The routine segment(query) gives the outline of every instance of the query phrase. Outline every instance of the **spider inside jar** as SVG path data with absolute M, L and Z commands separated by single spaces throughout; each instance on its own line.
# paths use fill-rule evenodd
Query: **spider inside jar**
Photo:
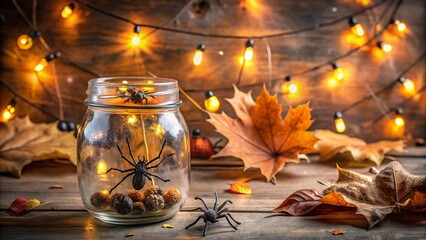
M 120 93 L 120 97 L 122 98 L 126 98 L 127 99 L 123 102 L 126 103 L 129 101 L 130 101 L 136 104 L 141 104 L 141 106 L 144 100 L 146 105 L 148 103 L 148 99 L 147 97 L 155 98 L 154 96 L 150 95 L 149 94 L 149 93 L 145 91 L 137 90 L 133 87 L 130 87 L 130 86 L 124 91 L 120 90 L 120 88 L 116 87 L 115 90 Z M 126 93 L 130 94 L 131 95 L 126 95 Z
M 169 179 L 166 180 L 154 174 L 148 172 L 149 169 L 157 168 L 162 162 L 174 154 L 174 153 L 169 154 L 164 157 L 160 162 L 153 166 L 148 166 L 156 160 L 160 158 L 166 142 L 165 139 L 158 155 L 158 156 L 148 161 L 144 155 L 142 161 L 138 154 L 138 162 L 135 161 L 130 145 L 128 138 L 126 138 L 130 156 L 133 162 L 127 159 L 123 154 L 118 144 L 117 147 L 121 155 L 121 158 L 128 162 L 134 168 L 123 170 L 116 168 L 111 168 L 105 173 L 107 173 L 113 170 L 118 171 L 122 173 L 127 172 L 131 172 L 126 175 L 123 179 L 112 188 L 109 192 L 110 193 L 116 188 L 127 178 L 134 175 L 132 181 L 132 185 L 134 189 L 139 190 L 143 188 L 145 184 L 147 178 L 152 181 L 152 177 L 157 178 L 164 182 L 169 182 Z
M 241 223 L 235 220 L 227 210 L 229 209 L 225 208 L 224 208 L 227 203 L 234 203 L 230 200 L 228 200 L 224 201 L 217 209 L 218 196 L 216 191 L 214 191 L 215 198 L 215 202 L 213 208 L 209 209 L 203 199 L 199 197 L 195 197 L 195 200 L 200 200 L 204 206 L 205 210 L 200 207 L 193 210 L 200 210 L 204 212 L 204 214 L 199 216 L 196 220 L 185 228 L 186 229 L 194 225 L 201 219 L 203 219 L 205 224 L 203 232 L 203 236 L 206 236 L 206 233 L 208 226 L 209 223 L 214 223 L 218 222 L 220 218 L 226 218 L 226 219 L 230 226 L 236 230 L 238 230 L 237 227 L 232 224 L 230 220 L 231 218 L 236 224 L 240 225 Z

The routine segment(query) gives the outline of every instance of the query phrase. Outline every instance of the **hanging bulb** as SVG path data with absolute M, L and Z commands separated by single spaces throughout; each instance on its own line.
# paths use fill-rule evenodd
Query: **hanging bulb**
M 282 85 L 281 88 L 283 93 L 286 94 L 296 94 L 298 91 L 298 86 L 292 81 L 292 77 L 293 76 L 289 75 L 285 77 L 285 81 Z
M 28 34 L 22 34 L 22 35 L 18 37 L 17 42 L 18 47 L 23 50 L 27 50 L 31 48 L 33 44 L 33 40 L 37 38 L 41 35 L 39 31 L 32 31 Z
M 383 51 L 387 53 L 391 52 L 392 50 L 392 46 L 390 44 L 382 42 L 383 41 L 378 41 L 377 43 L 377 47 Z
M 102 160 L 99 160 L 97 167 L 97 174 L 100 175 L 106 174 L 107 170 L 107 165 L 105 161 L 106 160 L 100 159 Z
M 392 19 L 390 23 L 394 25 L 399 32 L 403 32 L 407 30 L 405 29 L 407 29 L 406 24 L 396 19 Z
M 334 63 L 332 65 L 333 68 L 333 72 L 334 78 L 340 82 L 344 79 L 344 75 L 343 71 L 338 64 Z
M 335 126 L 337 132 L 342 133 L 346 130 L 346 126 L 344 121 L 343 118 L 343 114 L 341 112 L 337 111 L 334 116 Z
M 139 25 L 135 25 L 134 30 L 134 34 L 131 40 L 131 42 L 132 46 L 136 47 L 140 45 L 141 41 L 140 35 L 139 35 L 141 27 Z
M 63 8 L 63 9 L 61 13 L 61 16 L 65 19 L 69 18 L 72 14 L 74 9 L 75 9 L 75 3 L 71 3 L 67 5 Z
M 402 108 L 398 107 L 397 109 L 396 107 L 395 114 L 394 122 L 395 126 L 399 127 L 403 127 L 405 125 L 405 121 L 403 117 L 402 116 L 403 112 Z
M 250 38 L 246 41 L 245 45 L 246 49 L 245 47 L 244 57 L 245 61 L 249 61 L 252 60 L 254 53 L 253 49 L 254 45 L 254 40 Z
M 7 106 L 5 110 L 3 112 L 3 122 L 6 122 L 11 119 L 14 115 L 16 110 L 15 108 L 17 101 L 15 97 L 14 97 Z
M 210 90 L 205 93 L 206 100 L 204 102 L 206 110 L 210 112 L 215 112 L 219 110 L 220 104 L 219 100 L 218 99 L 214 94 L 213 91 Z
M 351 28 L 352 33 L 357 36 L 360 37 L 364 36 L 364 31 L 362 26 L 358 22 L 356 18 L 352 17 L 350 17 L 349 20 L 349 24 Z
M 49 54 L 40 61 L 34 68 L 35 71 L 38 72 L 42 71 L 48 64 L 49 62 L 58 57 L 60 57 L 61 53 L 60 52 L 57 52 Z
M 409 79 L 404 77 L 400 77 L 398 80 L 398 82 L 399 82 L 403 85 L 404 91 L 405 92 L 411 94 L 415 93 L 416 91 L 415 85 L 413 81 Z
M 194 65 L 198 66 L 202 61 L 204 51 L 205 51 L 206 46 L 203 44 L 201 44 L 197 46 L 193 59 L 193 61 Z

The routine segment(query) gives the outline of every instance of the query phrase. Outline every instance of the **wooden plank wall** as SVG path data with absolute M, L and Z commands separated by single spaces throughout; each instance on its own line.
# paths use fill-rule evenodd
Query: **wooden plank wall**
M 196 101 L 203 104 L 205 90 L 223 87 L 230 88 L 215 92 L 223 104 L 221 110 L 232 114 L 231 106 L 223 100 L 233 96 L 232 84 L 237 81 L 245 39 L 237 40 L 207 38 L 159 31 L 147 38 L 141 49 L 132 49 L 128 44 L 134 26 L 110 18 L 79 5 L 71 19 L 60 18 L 60 12 L 69 1 L 37 0 L 36 23 L 52 50 L 60 50 L 65 58 L 55 60 L 44 72 L 37 74 L 31 69 L 47 53 L 38 40 L 32 49 L 25 51 L 18 49 L 16 42 L 17 36 L 30 30 L 15 8 L 11 0 L 0 1 L 0 10 L 5 19 L 1 23 L 1 80 L 34 103 L 58 116 L 58 103 L 55 92 L 54 77 L 58 79 L 64 103 L 65 119 L 80 122 L 86 108 L 83 103 L 88 80 L 94 77 L 64 60 L 68 59 L 102 76 L 147 76 L 149 72 L 156 75 L 178 79 L 182 88 L 187 90 Z M 380 38 L 391 43 L 394 49 L 391 54 L 379 56 L 375 54 L 374 47 L 367 47 L 338 62 L 344 70 L 347 77 L 339 87 L 331 90 L 325 86 L 332 67 L 326 67 L 294 79 L 301 84 L 303 90 L 296 99 L 279 94 L 279 100 L 287 111 L 288 106 L 310 101 L 313 108 L 313 116 L 316 120 L 312 128 L 334 129 L 333 112 L 342 109 L 368 94 L 368 89 L 376 91 L 394 81 L 405 68 L 425 51 L 425 6 L 423 1 L 405 0 L 397 13 L 397 17 L 407 23 L 409 31 L 403 37 L 387 32 Z M 192 5 L 167 27 L 210 33 L 256 35 L 298 29 L 334 19 L 358 10 L 362 7 L 353 0 L 302 1 L 262 0 L 204 0 L 207 9 Z M 295 35 L 256 41 L 254 62 L 248 63 L 243 73 L 241 85 L 266 82 L 269 78 L 268 57 L 265 44 L 270 44 L 272 52 L 272 78 L 284 78 L 287 74 L 302 71 L 344 53 L 358 45 L 349 32 L 347 20 L 338 24 Z M 91 4 L 138 22 L 159 25 L 172 19 L 185 5 L 187 1 L 158 0 L 154 1 L 122 1 L 92 0 Z M 384 118 L 371 126 L 371 120 L 376 119 L 381 113 L 374 100 L 368 100 L 361 105 L 348 111 L 345 116 L 349 134 L 372 140 L 400 137 L 389 131 L 389 119 Z M 403 104 L 407 120 L 406 133 L 418 137 L 425 137 L 426 131 L 425 114 L 426 98 L 423 94 Z M 199 111 L 181 95 L 184 103 L 181 109 L 191 129 L 199 126 L 209 135 L 214 129 L 204 121 L 208 116 Z M 357 17 L 370 34 L 374 21 L 389 4 L 385 3 L 379 7 Z M 405 99 L 400 92 L 400 86 L 396 86 L 378 96 L 389 108 Z M 425 60 L 405 74 L 419 87 L 425 84 Z M 37 122 L 54 120 L 21 102 L 18 106 L 18 116 L 29 114 Z M 201 66 L 193 67 L 192 56 L 196 46 L 202 42 L 208 46 Z M 33 1 L 16 0 L 31 20 Z M 13 96 L 2 86 L 0 108 L 4 108 Z M 280 82 L 270 87 L 275 94 L 280 92 Z M 260 85 L 253 88 L 253 95 L 257 96 L 261 89 Z M 245 92 L 252 87 L 241 87 Z M 393 7 L 396 1 L 389 1 Z M 142 33 L 150 30 L 143 28 Z M 217 53 L 223 51 L 223 56 Z

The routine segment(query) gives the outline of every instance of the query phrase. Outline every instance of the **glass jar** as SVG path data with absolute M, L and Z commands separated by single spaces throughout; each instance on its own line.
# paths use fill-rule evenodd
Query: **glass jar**
M 175 215 L 184 203 L 189 193 L 190 153 L 188 128 L 179 110 L 180 105 L 178 85 L 176 80 L 160 78 L 120 77 L 93 79 L 89 81 L 86 103 L 88 109 L 82 122 L 78 137 L 77 149 L 78 153 L 78 163 L 77 167 L 80 193 L 83 202 L 88 211 L 97 218 L 104 222 L 117 224 L 142 224 L 162 221 Z

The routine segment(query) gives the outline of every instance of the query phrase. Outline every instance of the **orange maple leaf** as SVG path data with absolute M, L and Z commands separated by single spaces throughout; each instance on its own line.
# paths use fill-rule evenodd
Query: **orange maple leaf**
M 314 145 L 318 140 L 313 133 L 306 131 L 312 124 L 310 110 L 308 103 L 300 105 L 295 108 L 290 108 L 284 120 L 281 117 L 282 108 L 278 101 L 276 96 L 271 96 L 264 86 L 262 92 L 254 103 L 250 93 L 243 93 L 234 86 L 235 93 L 233 99 L 226 99 L 232 106 L 238 118 L 231 118 L 226 114 L 208 113 L 210 117 L 207 121 L 213 125 L 219 133 L 228 139 L 227 145 L 217 154 L 212 157 L 233 156 L 242 160 L 245 166 L 245 171 L 249 168 L 260 168 L 262 174 L 270 181 L 284 166 L 288 162 L 300 163 L 299 154 L 304 154 L 315 151 Z

